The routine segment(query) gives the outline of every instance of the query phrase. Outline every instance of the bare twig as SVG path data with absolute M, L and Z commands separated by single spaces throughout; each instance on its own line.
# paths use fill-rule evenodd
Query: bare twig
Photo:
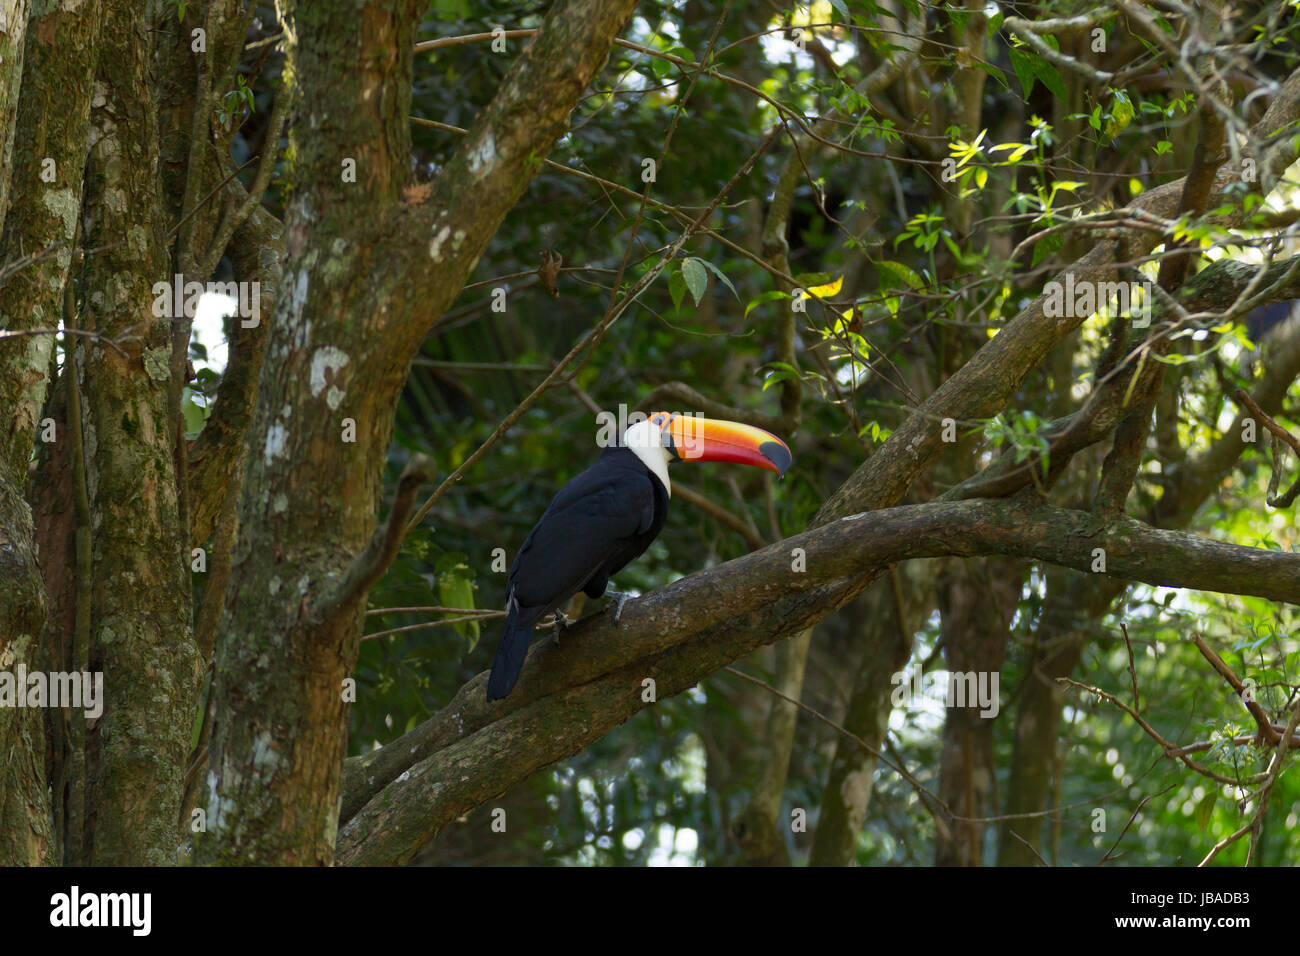
M 0 340 L 8 338 L 18 338 L 36 335 L 58 335 L 83 337 L 112 348 L 119 356 L 126 357 L 126 353 L 118 346 L 118 342 L 141 341 L 138 335 L 124 335 L 115 339 L 107 337 L 96 331 L 66 328 L 62 329 L 52 329 L 0 330 Z
M 752 525 L 704 495 L 673 480 L 673 494 L 709 515 L 727 527 L 738 533 L 752 549 L 756 550 L 763 547 L 765 543 L 755 530 Z
M 822 722 L 858 745 L 896 773 L 914 789 L 941 829 L 945 831 L 949 829 L 937 813 L 941 811 L 950 820 L 953 816 L 952 811 L 939 797 L 927 788 L 900 764 L 894 762 L 879 750 L 860 737 L 803 702 L 793 698 L 767 683 L 728 665 L 724 670 L 764 689 L 807 713 Z
M 367 616 L 403 613 L 447 613 L 488 616 L 503 613 L 489 609 L 460 608 L 441 606 L 413 606 L 406 607 L 371 608 L 365 612 Z
M 1140 710 L 1140 701 L 1137 680 L 1135 670 L 1134 656 L 1131 641 L 1125 623 L 1121 622 L 1120 626 L 1123 634 L 1128 656 L 1128 663 L 1133 693 L 1134 707 L 1135 710 Z
M 1027 840 L 1014 830 L 1007 830 L 1011 835 L 1022 843 L 1032 853 L 1042 866 L 1051 866 L 1041 855 L 1035 847 Z
M 1156 793 L 1149 794 L 1143 797 L 1136 807 L 1115 841 L 1097 865 L 1100 866 L 1116 858 L 1114 852 L 1130 828 L 1145 805 L 1151 800 L 1167 793 L 1174 788 L 1175 784 L 1171 784 L 1163 790 Z
M 1213 649 L 1207 643 L 1199 633 L 1193 633 L 1192 641 L 1204 657 L 1232 688 L 1237 697 L 1242 700 L 1258 727 L 1260 740 L 1271 746 L 1277 744 L 1280 736 L 1257 701 L 1252 698 L 1248 700 L 1245 695 L 1246 686 Z
M 1068 684 L 1086 691 L 1119 707 L 1135 720 L 1144 731 L 1161 745 L 1166 756 L 1179 760 L 1195 772 L 1221 783 L 1233 786 L 1239 786 L 1240 782 L 1213 772 L 1197 764 L 1184 754 L 1177 754 L 1178 748 L 1168 741 L 1137 712 L 1114 696 L 1095 687 L 1079 682 L 1067 677 L 1057 678 L 1058 682 Z
M 395 634 L 434 628 L 461 623 L 482 621 L 488 619 L 507 616 L 505 611 L 490 611 L 486 613 L 475 613 L 443 620 L 421 622 L 416 624 L 401 626 L 363 635 L 360 640 L 367 641 Z

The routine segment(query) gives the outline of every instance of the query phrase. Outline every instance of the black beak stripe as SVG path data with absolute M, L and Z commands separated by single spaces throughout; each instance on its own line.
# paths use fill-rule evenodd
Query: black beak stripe
M 785 446 L 777 442 L 767 441 L 760 445 L 759 452 L 770 461 L 777 469 L 779 477 L 783 477 L 792 460 L 791 454 Z

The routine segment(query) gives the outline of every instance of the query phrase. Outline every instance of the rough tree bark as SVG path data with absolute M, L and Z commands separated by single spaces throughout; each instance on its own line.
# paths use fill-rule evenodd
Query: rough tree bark
M 427 207 L 402 204 L 409 154 L 408 124 L 416 2 L 365 3 L 358 11 L 313 4 L 286 4 L 287 75 L 293 107 L 290 135 L 294 186 L 286 228 L 285 286 L 267 343 L 239 508 L 239 533 L 217 646 L 216 709 L 207 786 L 207 833 L 197 843 L 202 862 L 330 863 L 334 854 L 346 714 L 344 683 L 355 663 L 368 571 L 354 560 L 374 528 L 395 404 L 417 346 L 462 285 L 471 267 L 556 140 L 634 3 L 557 2 L 465 139 L 466 143 L 435 180 Z
M 164 864 L 174 862 L 181 783 L 201 669 L 191 633 L 187 535 L 182 528 L 174 457 L 179 420 L 170 414 L 172 323 L 154 312 L 153 284 L 167 274 L 166 231 L 162 223 L 157 117 L 148 77 L 151 59 L 150 22 L 141 5 L 127 0 L 107 5 L 98 41 L 115 52 L 99 61 L 103 96 L 91 110 L 95 139 L 88 164 L 86 204 L 93 216 L 86 243 L 99 248 L 87 261 L 85 327 L 119 343 L 114 347 L 94 341 L 78 349 L 72 364 L 84 378 L 82 399 L 86 478 L 93 515 L 90 670 L 103 672 L 106 698 L 103 717 L 87 735 L 87 814 L 96 821 L 87 857 L 93 864 Z
M 14 265 L 30 254 L 36 258 L 0 284 L 0 327 L 18 332 L 56 328 L 61 317 L 81 194 L 93 77 L 98 53 L 99 2 L 44 5 L 29 17 L 27 2 L 6 3 L 1 10 L 10 29 L 0 37 L 0 113 L 4 168 L 0 178 L 0 217 L 4 217 L 0 261 Z M 36 562 L 35 527 L 25 496 L 28 464 L 46 396 L 55 342 L 52 334 L 36 334 L 0 345 L 0 408 L 9 412 L 0 430 L 0 591 L 0 669 L 41 667 L 47 656 L 39 652 L 46 611 L 45 587 Z M 39 709 L 0 708 L 0 753 L 13 754 L 13 760 L 0 760 L 0 865 L 44 862 L 55 848 L 47 821 L 50 811 L 46 772 L 44 716 Z M 23 73 L 47 77 L 47 85 L 25 84 L 20 98 L 18 82 Z M 63 422 L 54 423 L 55 443 L 66 434 Z

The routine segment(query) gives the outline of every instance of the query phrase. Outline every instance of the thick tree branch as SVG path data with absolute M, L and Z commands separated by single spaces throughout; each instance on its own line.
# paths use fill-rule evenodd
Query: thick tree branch
M 612 694 L 619 707 L 608 718 L 617 724 L 646 705 L 639 695 L 642 678 L 655 675 L 666 658 L 679 653 L 684 689 L 746 651 L 816 621 L 828 613 L 826 586 L 906 558 L 1003 554 L 1046 561 L 1089 572 L 1102 549 L 1108 574 L 1156 585 L 1244 593 L 1300 604 L 1300 557 L 1270 550 L 1249 548 L 1184 533 L 1157 530 L 1126 517 L 1105 524 L 1093 515 L 1019 501 L 931 502 L 850 516 L 681 580 L 628 604 L 617 627 L 604 612 L 581 621 L 558 650 L 550 640 L 535 646 L 514 694 L 490 706 L 484 700 L 485 673 L 467 683 L 443 712 L 382 749 L 347 762 L 343 819 L 417 761 L 442 759 L 437 753 L 490 724 L 527 708 L 543 720 L 545 712 L 532 710 L 546 696 L 556 697 L 555 705 L 588 708 L 589 702 L 576 703 L 579 685 L 591 683 L 595 697 Z M 751 613 L 764 633 L 718 639 L 712 630 Z M 515 780 L 566 753 L 535 763 L 530 748 L 519 742 Z M 590 724 L 575 751 L 599 737 L 610 724 L 604 719 Z M 439 828 L 447 819 L 433 802 L 420 804 Z M 806 571 L 791 571 L 792 549 L 803 548 Z M 811 612 L 804 613 L 792 596 L 818 597 Z M 609 675 L 625 672 L 620 692 L 610 689 Z M 347 830 L 342 851 L 350 840 L 373 824 Z M 367 812 L 383 817 L 383 796 Z M 510 733 L 505 723 L 492 737 Z
M 1187 312 L 1220 314 L 1233 308 L 1240 297 L 1252 286 L 1261 286 L 1265 291 L 1260 303 L 1280 302 L 1300 296 L 1300 256 L 1271 263 L 1262 270 L 1253 265 L 1232 260 L 1218 260 L 1186 283 L 1178 297 L 1178 307 Z M 1074 454 L 1104 439 L 1124 418 L 1126 410 L 1124 400 L 1135 373 L 1123 374 L 1128 367 L 1120 364 L 1099 382 L 1090 397 L 1078 411 L 1048 424 L 1043 433 L 1050 443 L 1046 454 L 1054 472 L 1065 466 Z M 1008 496 L 1031 483 L 1034 470 L 1042 467 L 1042 455 L 1034 454 L 1020 462 L 1009 452 L 944 494 L 948 500 Z M 1153 307 L 1153 325 L 1157 327 L 1167 321 L 1165 306 L 1158 302 Z M 1146 344 L 1138 332 L 1123 349 L 1131 356 Z
M 429 203 L 417 210 L 402 206 L 394 210 L 385 241 L 397 254 L 383 275 L 376 277 L 381 285 L 404 288 L 412 343 L 421 340 L 454 297 L 504 217 L 536 175 L 553 143 L 568 130 L 569 114 L 608 55 L 609 48 L 635 6 L 635 0 L 559 0 L 551 8 L 542 27 L 518 56 L 491 103 L 479 114 L 462 145 L 435 179 Z M 413 274 L 406 251 L 413 244 L 427 252 L 427 267 Z
M 1118 424 L 1110 453 L 1104 458 L 1094 508 L 1103 511 L 1122 511 L 1140 467 L 1153 412 L 1164 383 L 1164 364 L 1157 361 L 1139 390 L 1129 412 Z M 1225 132 L 1223 120 L 1210 103 L 1213 61 L 1209 55 L 1198 57 L 1199 73 L 1203 79 L 1198 136 L 1190 169 L 1185 178 L 1177 212 L 1180 218 L 1197 216 L 1204 211 L 1219 167 L 1222 163 Z M 1189 249 L 1200 258 L 1190 239 L 1168 241 L 1158 269 L 1157 287 L 1170 295 L 1182 285 L 1194 256 L 1182 253 Z M 1169 351 L 1172 344 L 1168 334 L 1157 336 L 1146 354 L 1157 360 Z M 1202 17 L 1205 29 L 1218 31 L 1218 17 L 1207 14 Z M 1121 328 L 1126 328 L 1128 323 L 1118 319 Z M 1213 15 L 1220 13 L 1214 4 Z

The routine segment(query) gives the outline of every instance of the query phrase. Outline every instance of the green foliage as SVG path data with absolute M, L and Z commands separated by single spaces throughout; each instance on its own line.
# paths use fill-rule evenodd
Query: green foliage
M 1110 211 L 1184 173 L 1195 144 L 1195 96 L 1181 89 L 1091 86 L 1007 34 L 996 12 L 982 57 L 964 62 L 953 42 L 969 12 L 904 2 L 939 42 L 923 46 L 912 94 L 858 89 L 867 69 L 907 49 L 873 4 L 832 1 L 774 13 L 761 5 L 733 5 L 715 51 L 705 53 L 721 4 L 642 3 L 625 35 L 649 49 L 704 68 L 698 75 L 665 57 L 617 46 L 549 159 L 641 194 L 641 158 L 656 157 L 674 128 L 650 197 L 694 219 L 779 121 L 835 115 L 829 139 L 857 152 L 806 149 L 785 235 L 791 278 L 810 294 L 793 302 L 789 283 L 711 235 L 695 235 L 616 323 L 566 386 L 554 388 L 442 499 L 371 596 L 372 609 L 431 606 L 502 609 L 507 568 L 553 494 L 597 456 L 592 409 L 635 408 L 653 388 L 678 380 L 722 403 L 775 416 L 787 389 L 799 384 L 801 420 L 790 474 L 770 487 L 766 475 L 725 467 L 674 471 L 677 480 L 759 529 L 765 540 L 803 530 L 830 494 L 891 436 L 908 415 L 1042 289 L 1042 283 L 1101 239 L 1077 220 Z M 1105 614 L 1082 621 L 1088 640 L 1074 677 L 1131 705 L 1135 678 L 1141 715 L 1171 741 L 1208 743 L 1197 762 L 1240 786 L 1217 783 L 1174 761 L 1119 707 L 1070 687 L 1054 747 L 1050 801 L 1061 815 L 1037 821 L 1053 863 L 1096 866 L 1143 799 L 1151 796 L 1108 865 L 1193 864 L 1244 820 L 1246 783 L 1266 765 L 1267 751 L 1234 739 L 1253 733 L 1253 721 L 1187 638 L 1200 631 L 1238 673 L 1257 682 L 1263 708 L 1276 719 L 1300 678 L 1296 620 L 1291 608 L 1259 600 L 1130 586 Z M 666 209 L 543 166 L 475 269 L 460 299 L 435 327 L 405 385 L 386 488 L 411 450 L 431 454 L 443 475 L 465 459 L 633 282 L 665 259 L 684 222 Z M 587 749 L 511 789 L 509 834 L 490 834 L 482 807 L 438 839 L 436 860 L 618 865 L 728 861 L 765 727 L 769 696 L 721 672 L 691 691 L 656 703 Z M 444 625 L 452 613 L 384 613 L 367 618 L 367 631 L 436 624 L 363 642 L 349 748 L 353 754 L 391 740 L 446 705 L 461 686 L 491 663 L 501 618 Z M 1093 315 L 1046 363 L 1026 375 L 1006 412 L 960 426 L 961 449 L 908 491 L 917 500 L 940 494 L 1001 452 L 1048 475 L 1046 426 L 1089 395 L 1111 319 Z M 1216 442 L 1232 418 L 1223 383 L 1250 386 L 1260 374 L 1240 315 L 1180 334 L 1163 361 L 1180 401 L 1171 428 L 1182 458 L 1145 457 L 1128 507 L 1143 516 L 1163 499 L 1172 473 Z M 1270 469 L 1265 447 L 1250 448 L 1193 517 L 1191 527 L 1223 540 L 1289 550 L 1300 548 L 1292 518 L 1262 505 Z M 468 127 L 515 60 L 465 43 L 421 55 L 411 113 Z M 676 499 L 660 539 L 614 583 L 640 593 L 748 551 L 742 536 Z M 880 765 L 856 854 L 860 864 L 928 864 L 934 855 L 935 821 L 914 788 Z M 1026 571 L 1001 675 L 1003 708 L 994 726 L 995 792 L 1006 795 L 1016 740 L 1016 704 L 1040 661 L 1033 650 L 1049 600 L 1042 566 Z M 718 206 L 706 225 L 753 255 L 764 254 L 761 227 L 790 149 L 781 139 Z M 864 637 L 836 614 L 817 630 L 802 700 L 841 716 Z M 838 733 L 801 714 L 782 809 L 808 808 L 814 830 Z M 890 717 L 890 746 L 927 789 L 939 789 L 943 710 L 908 704 Z M 1177 237 L 1235 258 L 1262 244 L 1248 229 L 1229 234 L 1215 219 L 1230 207 L 1261 213 L 1263 200 L 1246 182 L 1225 191 L 1218 208 L 1179 220 Z M 498 1 L 435 0 L 427 36 L 537 25 L 541 12 Z M 1271 865 L 1300 857 L 1300 784 L 1291 772 L 1276 786 L 1258 859 Z M 978 125 L 932 133 L 955 121 L 955 75 L 968 68 L 987 78 Z M 1079 459 L 1051 495 L 1072 507 L 1090 501 L 1104 444 Z M 940 618 L 931 595 L 916 621 L 912 663 L 941 669 Z M 460 143 L 455 136 L 418 126 L 411 129 L 419 170 L 440 169 Z M 790 25 L 828 22 L 816 35 L 835 56 L 835 73 L 782 37 Z M 531 278 L 545 248 L 564 256 L 558 299 Z M 1279 81 L 1294 64 L 1294 47 L 1272 45 L 1260 68 Z M 223 98 L 223 123 L 254 106 L 242 87 Z M 793 308 L 797 334 L 794 362 L 776 347 Z M 737 667 L 771 679 L 771 656 L 757 653 Z M 797 863 L 807 859 L 809 837 L 786 835 Z M 506 311 L 492 312 L 488 292 L 506 286 Z M 1219 864 L 1243 863 L 1244 843 L 1221 854 Z M 722 77 L 739 76 L 783 109 Z M 1133 674 L 1120 624 L 1127 625 L 1134 653 Z M 955 162 L 955 180 L 941 179 L 943 160 Z M 1106 831 L 1093 829 L 1093 811 L 1104 810 Z
M 197 438 L 201 432 L 212 410 L 211 405 L 206 402 L 200 404 L 196 400 L 196 392 L 187 385 L 182 390 L 182 411 L 185 423 L 186 439 L 191 441 Z
M 436 563 L 440 604 L 445 607 L 469 610 L 475 609 L 474 596 L 475 585 L 473 571 L 466 562 L 464 555 L 457 553 L 442 554 Z M 480 637 L 479 622 L 460 620 L 467 615 L 444 611 L 444 620 L 458 622 L 453 625 L 456 634 L 466 641 L 466 653 L 472 652 Z
M 228 127 L 237 119 L 241 121 L 246 116 L 257 111 L 253 90 L 246 83 L 244 77 L 241 75 L 236 77 L 237 85 L 235 89 L 227 92 L 220 99 L 217 111 L 218 118 L 223 126 Z
M 687 257 L 681 264 L 680 273 L 696 304 L 698 306 L 703 298 L 707 284 L 707 272 L 701 260 L 693 257 Z M 680 306 L 680 301 L 674 303 Z
M 1006 415 L 984 422 L 983 434 L 994 449 L 1002 449 L 1005 445 L 1011 448 L 1014 462 L 1022 463 L 1032 455 L 1038 456 L 1043 476 L 1047 475 L 1050 468 L 1050 440 L 1042 431 L 1048 423 L 1040 419 L 1033 411 L 1026 410 L 1015 416 Z

